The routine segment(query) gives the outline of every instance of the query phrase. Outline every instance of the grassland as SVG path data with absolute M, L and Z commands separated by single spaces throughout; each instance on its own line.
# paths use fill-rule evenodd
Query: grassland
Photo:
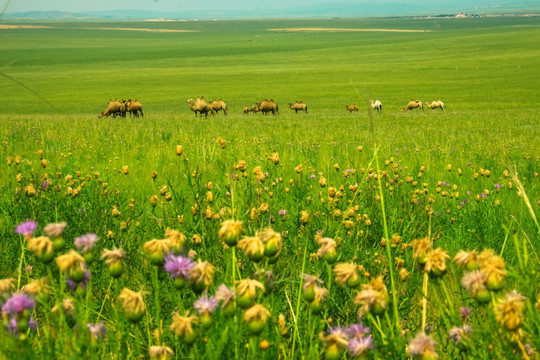
M 540 320 L 534 307 L 538 296 L 538 229 L 534 219 L 540 199 L 539 172 L 539 116 L 538 27 L 536 18 L 415 19 L 99 23 L 35 22 L 52 28 L 0 30 L 0 85 L 1 159 L 9 159 L 0 166 L 0 245 L 5 258 L 0 264 L 0 279 L 17 278 L 15 289 L 48 273 L 52 283 L 48 300 L 40 299 L 35 311 L 40 332 L 1 338 L 0 355 L 33 357 L 26 348 L 45 358 L 71 357 L 148 356 L 148 346 L 166 344 L 174 349 L 176 357 L 318 358 L 329 353 L 317 335 L 336 325 L 344 326 L 357 322 L 356 290 L 337 284 L 332 274 L 334 266 L 317 257 L 317 231 L 339 242 L 339 263 L 355 261 L 365 267 L 364 285 L 380 274 L 398 301 L 391 301 L 385 316 L 367 316 L 361 320 L 371 328 L 375 346 L 367 358 L 406 358 L 405 345 L 427 324 L 440 358 L 482 358 L 524 356 L 523 346 L 539 347 Z M 234 279 L 249 277 L 263 266 L 275 274 L 273 290 L 257 298 L 273 315 L 260 337 L 250 336 L 243 323 L 240 309 L 231 320 L 217 313 L 213 325 L 190 347 L 169 331 L 171 311 L 190 309 L 198 295 L 187 288 L 178 292 L 141 249 L 146 241 L 163 238 L 166 227 L 178 229 L 187 236 L 184 252 L 191 250 L 218 268 L 209 294 L 222 282 L 232 287 Z M 63 275 L 55 265 L 41 264 L 25 247 L 13 228 L 28 218 L 44 224 L 67 221 L 65 253 L 75 237 L 94 232 L 101 238 L 94 255 L 118 245 L 127 252 L 126 274 L 114 282 L 100 260 L 91 265 L 91 283 L 84 294 L 62 288 Z M 460 250 L 491 249 L 504 256 L 509 276 L 504 292 L 493 292 L 492 304 L 478 305 L 459 284 L 464 271 L 452 263 L 443 280 L 431 279 L 427 305 L 422 306 L 423 269 L 402 245 L 426 236 L 453 256 Z M 277 263 L 254 263 L 241 251 L 225 250 L 217 237 L 221 222 L 233 216 L 242 222 L 248 236 L 269 225 L 283 236 L 283 250 Z M 496 302 L 514 288 L 527 297 L 519 344 L 511 331 L 509 336 L 493 314 Z M 115 301 L 122 288 L 146 289 L 147 314 L 139 325 L 128 325 Z M 330 291 L 323 314 L 315 314 L 301 297 L 302 273 L 319 276 Z M 144 105 L 145 118 L 97 119 L 110 98 L 138 98 Z M 227 101 L 230 115 L 196 120 L 185 101 L 201 95 Z M 461 306 L 473 307 L 471 343 L 455 346 L 446 333 L 451 327 L 461 325 L 458 313 Z M 65 296 L 74 299 L 77 310 L 73 329 L 47 312 Z M 280 116 L 242 115 L 242 108 L 269 97 L 280 105 Z M 410 98 L 445 101 L 447 111 L 399 112 Z M 318 28 L 420 30 L 424 32 L 302 32 L 268 31 L 274 29 Z M 109 334 L 106 340 L 91 341 L 84 322 L 105 321 Z M 294 114 L 285 104 L 299 99 L 308 104 L 309 114 Z M 385 105 L 381 115 L 369 114 L 367 100 L 378 97 Z M 159 32 L 115 30 L 111 27 L 193 31 L 189 32 Z M 398 247 L 384 245 L 394 233 L 402 238 Z M 347 114 L 344 106 L 355 103 L 361 108 L 359 114 Z M 278 314 L 285 314 L 287 332 L 281 336 Z M 396 280 L 402 267 L 411 274 L 406 281 Z M 252 170 L 261 165 L 265 177 L 257 180 Z M 310 214 L 308 223 L 300 221 L 303 210 Z M 329 187 L 342 194 L 336 203 Z M 151 334 L 163 323 L 159 339 Z M 34 266 L 31 273 L 22 271 L 25 264 Z M 195 235 L 202 236 L 202 243 L 190 240 Z M 245 176 L 239 160 L 248 164 Z M 182 146 L 182 156 L 176 154 L 177 144 Z M 271 161 L 274 153 L 279 154 L 279 162 Z M 266 339 L 270 349 L 261 350 Z M 423 306 L 431 311 L 422 317 Z

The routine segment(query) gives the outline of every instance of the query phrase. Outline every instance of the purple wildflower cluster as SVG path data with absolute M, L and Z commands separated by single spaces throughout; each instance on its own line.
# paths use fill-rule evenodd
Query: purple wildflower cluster
M 374 345 L 372 335 L 370 334 L 371 330 L 369 327 L 365 327 L 362 323 L 358 324 L 353 324 L 346 327 L 336 327 L 329 329 L 329 334 L 336 335 L 348 341 L 347 352 L 348 350 L 349 355 L 355 358 L 361 358 L 366 356 L 368 351 L 374 348 Z
M 32 237 L 37 228 L 38 224 L 38 223 L 32 220 L 31 220 L 20 223 L 15 229 L 15 233 L 21 235 L 28 237 Z
M 34 330 L 38 327 L 35 321 L 31 316 L 31 311 L 34 306 L 34 301 L 24 294 L 15 294 L 11 297 L 10 297 L 2 307 L 2 311 L 7 315 L 8 320 L 6 325 L 8 333 L 13 335 L 17 335 L 23 332 L 28 328 Z
M 216 309 L 218 305 L 218 300 L 214 297 L 210 296 L 210 298 L 206 293 L 205 295 L 195 301 L 194 305 L 194 309 L 202 316 L 204 314 L 209 314 L 213 313 Z
M 188 277 L 188 273 L 195 265 L 192 259 L 188 257 L 179 256 L 172 254 L 167 254 L 165 258 L 164 270 L 170 274 L 170 278 L 173 279 L 180 277 L 184 278 L 184 279 Z

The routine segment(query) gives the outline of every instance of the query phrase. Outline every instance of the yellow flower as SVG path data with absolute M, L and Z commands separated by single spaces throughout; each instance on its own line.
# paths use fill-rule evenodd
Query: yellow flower
M 357 295 L 354 301 L 354 303 L 361 306 L 358 311 L 359 317 L 362 317 L 366 312 L 371 312 L 375 315 L 381 315 L 385 310 L 387 306 L 389 298 L 387 288 L 382 280 L 382 276 L 379 277 L 372 279 L 369 284 L 362 285 L 362 290 Z
M 240 236 L 243 232 L 243 224 L 241 221 L 231 220 L 225 220 L 222 224 L 220 229 L 218 233 L 218 238 L 223 241 L 229 246 L 233 246 L 237 243 Z
M 143 245 L 143 251 L 149 254 L 151 263 L 155 265 L 159 265 L 163 264 L 164 260 L 164 256 L 168 253 L 172 245 L 169 239 L 154 239 L 147 242 Z
M 275 153 L 272 153 L 271 158 L 270 158 L 272 162 L 276 165 L 279 164 L 280 160 L 279 155 L 277 152 L 273 152 Z
M 61 255 L 57 257 L 56 261 L 58 266 L 60 270 L 69 272 L 78 271 L 82 271 L 84 276 L 85 267 L 84 266 L 85 262 L 82 256 L 74 250 L 70 250 L 67 254 Z
M 65 222 L 62 222 L 58 223 L 51 223 L 46 225 L 43 230 L 45 234 L 49 237 L 54 238 L 62 237 L 66 227 L 67 227 L 67 223 Z
M 52 260 L 53 252 L 53 242 L 49 238 L 45 236 L 34 238 L 28 240 L 28 249 L 34 253 L 38 258 Z
M 460 266 L 465 268 L 466 270 L 470 271 L 478 269 L 478 262 L 477 258 L 479 253 L 475 250 L 469 252 L 462 250 L 460 250 L 453 259 L 456 264 Z
M 506 272 L 504 260 L 502 257 L 495 255 L 494 251 L 490 249 L 481 252 L 478 256 L 478 262 L 480 269 L 486 276 L 486 287 L 492 291 L 496 291 L 501 290 L 504 286 L 507 272 Z
M 423 238 L 414 240 L 410 243 L 410 245 L 413 249 L 413 259 L 414 259 L 421 265 L 425 264 L 427 254 L 432 250 L 430 241 L 428 237 Z
M 303 225 L 307 224 L 309 220 L 309 212 L 303 210 L 301 211 L 300 212 L 300 223 Z
M 181 338 L 185 343 L 190 344 L 194 342 L 196 338 L 193 328 L 193 325 L 198 322 L 198 317 L 194 315 L 190 315 L 188 310 L 182 317 L 178 312 L 173 313 L 172 318 L 172 322 L 170 326 L 170 330 L 177 336 Z
M 249 332 L 253 334 L 260 334 L 264 328 L 266 324 L 267 320 L 271 315 L 269 311 L 263 306 L 259 304 L 255 304 L 244 312 L 243 319 L 247 324 Z
M 425 271 L 437 277 L 443 275 L 447 269 L 445 260 L 450 256 L 440 247 L 434 250 L 433 250 L 426 255 L 426 261 L 424 267 L 424 271 Z
M 190 283 L 194 286 L 196 290 L 202 291 L 203 289 L 207 288 L 212 284 L 215 271 L 215 267 L 210 263 L 206 261 L 202 261 L 199 259 L 193 268 L 189 270 L 188 277 Z
M 16 279 L 12 278 L 8 278 L 0 280 L 0 296 L 2 297 L 6 297 L 10 295 L 15 288 L 14 284 Z
M 165 238 L 169 241 L 171 249 L 172 248 L 173 248 L 178 251 L 182 248 L 186 240 L 186 236 L 181 232 L 177 230 L 169 228 L 167 228 L 165 232 Z
M 252 261 L 257 262 L 261 261 L 264 256 L 265 247 L 263 241 L 257 236 L 252 237 L 245 237 L 238 242 L 238 247 L 245 252 L 246 256 L 248 256 Z
M 48 278 L 46 277 L 40 279 L 36 279 L 29 283 L 23 286 L 21 289 L 22 292 L 27 294 L 33 297 L 37 297 L 41 295 L 47 294 L 49 293 L 48 284 L 47 286 Z
M 149 349 L 149 353 L 150 359 L 155 360 L 167 360 L 172 358 L 174 354 L 173 350 L 170 347 L 162 345 L 164 346 L 150 346 Z
M 339 263 L 334 268 L 335 279 L 339 284 L 353 288 L 359 285 L 361 280 L 360 274 L 364 272 L 364 266 L 353 263 Z
M 101 259 L 105 260 L 105 264 L 110 266 L 111 265 L 126 258 L 126 254 L 124 250 L 113 247 L 113 249 L 112 250 L 104 249 L 102 252 Z
M 242 308 L 246 308 L 252 306 L 257 295 L 257 289 L 259 289 L 264 293 L 266 289 L 264 285 L 260 282 L 256 280 L 250 279 L 242 279 L 244 280 L 239 280 L 235 282 L 236 288 L 236 292 L 238 295 L 238 305 Z
M 182 155 L 183 150 L 181 145 L 177 145 L 176 148 L 176 153 L 178 156 Z
M 524 301 L 525 297 L 517 293 L 514 289 L 511 293 L 507 293 L 504 298 L 499 299 L 494 308 L 494 314 L 499 325 L 510 331 L 517 331 L 522 326 L 524 317 L 523 310 L 525 306 Z
M 329 264 L 333 264 L 336 260 L 338 255 L 336 250 L 337 244 L 333 239 L 329 238 L 321 238 L 317 240 L 317 243 L 320 247 L 317 252 L 317 256 L 321 259 L 323 259 L 329 263 Z
M 285 336 L 288 335 L 288 328 L 287 328 L 284 315 L 280 313 L 278 317 L 278 323 L 279 331 L 281 336 Z
M 135 323 L 141 320 L 146 310 L 146 306 L 144 302 L 144 292 L 135 292 L 127 288 L 123 288 L 121 292 L 118 297 L 118 301 L 122 308 L 128 320 Z
M 269 257 L 275 256 L 280 254 L 283 246 L 282 239 L 281 235 L 270 228 L 265 228 L 257 234 L 263 243 L 265 248 L 264 254 Z

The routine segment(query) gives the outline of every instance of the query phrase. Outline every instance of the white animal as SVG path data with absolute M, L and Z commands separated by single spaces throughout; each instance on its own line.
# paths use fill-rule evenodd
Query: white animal
M 370 100 L 371 107 L 375 110 L 380 114 L 382 110 L 382 102 L 379 100 Z

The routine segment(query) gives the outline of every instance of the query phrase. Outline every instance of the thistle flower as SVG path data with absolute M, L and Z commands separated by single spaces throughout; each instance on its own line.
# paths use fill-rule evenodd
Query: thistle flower
M 238 296 L 238 305 L 242 308 L 247 308 L 253 306 L 257 295 L 257 289 L 259 289 L 264 293 L 266 289 L 264 285 L 260 282 L 256 280 L 250 279 L 243 279 L 235 282 L 236 288 L 236 293 Z
M 228 287 L 224 284 L 220 284 L 217 289 L 215 294 L 215 298 L 219 301 L 221 301 L 221 308 L 224 315 L 228 317 L 234 315 L 235 311 L 234 303 L 235 295 L 234 288 Z
M 507 330 L 513 332 L 517 331 L 522 325 L 524 316 L 523 309 L 526 306 L 523 300 L 527 298 L 521 295 L 514 289 L 511 293 L 507 293 L 504 297 L 498 300 L 493 310 L 498 324 Z
M 74 250 L 70 250 L 67 254 L 61 255 L 57 257 L 56 261 L 58 266 L 62 271 L 66 272 L 69 278 L 73 281 L 78 283 L 84 279 L 86 270 L 85 262 L 82 256 Z
M 36 298 L 43 296 L 45 296 L 49 293 L 49 289 L 47 283 L 48 283 L 48 279 L 49 278 L 45 277 L 43 278 L 34 280 L 25 285 L 21 288 L 21 292 L 33 297 Z M 0 294 L 2 293 L 0 289 Z
M 321 339 L 325 346 L 325 359 L 330 360 L 336 360 L 341 359 L 347 348 L 349 344 L 349 341 L 347 335 L 342 328 L 336 327 L 338 328 L 331 328 L 326 336 L 322 333 L 319 334 L 319 338 Z
M 15 279 L 13 278 L 8 278 L 0 280 L 0 297 L 5 298 L 6 298 L 12 293 L 15 288 Z
M 165 258 L 164 270 L 170 274 L 170 278 L 174 280 L 174 286 L 178 289 L 182 288 L 184 284 L 186 279 L 188 278 L 189 272 L 195 265 L 192 259 L 188 257 L 179 256 L 171 254 L 167 254 Z
M 160 266 L 164 263 L 164 257 L 169 251 L 171 247 L 171 243 L 170 243 L 169 239 L 154 239 L 147 242 L 143 245 L 143 250 L 150 256 L 150 261 L 153 265 Z
M 485 303 L 490 301 L 491 297 L 489 292 L 486 286 L 486 275 L 480 270 L 475 270 L 468 273 L 462 278 L 461 284 L 471 296 L 476 300 L 481 303 Z
M 65 222 L 62 222 L 58 223 L 51 223 L 46 225 L 43 230 L 46 235 L 51 238 L 58 238 L 62 237 L 66 227 L 67 227 L 67 223 Z
M 281 235 L 270 228 L 266 228 L 261 231 L 256 235 L 261 239 L 265 247 L 264 251 L 264 255 L 268 257 L 276 256 L 280 254 L 283 246 L 282 238 Z
M 244 230 L 243 228 L 243 224 L 241 221 L 229 220 L 225 220 L 222 224 L 218 234 L 219 239 L 225 242 L 229 246 L 235 246 Z
M 174 250 L 175 252 L 179 252 L 182 248 L 186 240 L 186 236 L 181 232 L 177 230 L 169 228 L 167 228 L 165 232 L 165 239 L 167 239 L 168 240 L 170 244 L 170 248 Z
M 352 357 L 361 358 L 365 357 L 370 349 L 374 349 L 374 345 L 372 335 L 368 335 L 368 336 L 350 339 L 348 345 L 348 352 Z
M 245 237 L 238 242 L 238 248 L 244 251 L 246 255 L 251 261 L 255 262 L 259 262 L 263 259 L 264 255 L 265 248 L 264 244 L 258 236 L 253 237 Z
M 454 327 L 449 330 L 449 336 L 456 345 L 458 345 L 462 343 L 463 339 L 468 337 L 468 334 L 472 333 L 473 329 L 470 325 L 465 325 L 461 327 Z
M 323 281 L 321 280 L 316 276 L 308 274 L 302 274 L 301 277 L 304 281 L 303 286 L 303 297 L 307 302 L 311 303 L 315 298 L 315 287 L 323 284 Z
M 376 315 L 380 315 L 384 313 L 388 304 L 389 298 L 387 289 L 382 279 L 382 275 L 371 280 L 370 283 L 362 285 L 362 290 L 357 295 L 354 301 L 355 304 L 360 305 L 358 312 L 360 318 L 366 313 L 370 312 Z
M 320 259 L 324 259 L 328 264 L 333 264 L 337 259 L 338 255 L 336 250 L 337 244 L 333 239 L 329 238 L 321 238 L 317 240 L 317 243 L 320 247 L 318 251 L 317 250 L 317 255 Z
M 8 326 L 8 330 L 15 334 L 21 334 L 27 331 L 31 327 L 35 327 L 35 321 L 31 317 L 32 310 L 34 306 L 34 301 L 24 294 L 15 294 L 8 299 L 1 309 L 7 316 L 9 320 Z
M 34 221 L 31 220 L 20 223 L 15 229 L 15 233 L 23 236 L 27 238 L 28 239 L 32 237 L 36 229 L 37 229 L 38 223 Z
M 273 287 L 273 283 L 275 279 L 275 277 L 272 271 L 270 270 L 266 270 L 263 268 L 261 268 L 252 274 L 251 279 L 261 281 L 266 288 L 266 292 L 269 293 L 272 291 Z
M 450 256 L 440 247 L 434 250 L 433 250 L 426 255 L 425 258 L 424 270 L 435 277 L 439 277 L 445 273 L 447 269 L 445 260 Z
M 155 360 L 167 360 L 171 359 L 174 355 L 174 352 L 170 347 L 162 345 L 164 346 L 150 346 L 149 349 L 149 355 L 150 359 Z M 178 151 L 177 149 L 177 153 L 178 155 Z
M 364 267 L 362 265 L 358 265 L 353 263 L 339 263 L 334 268 L 335 280 L 340 284 L 352 288 L 359 286 L 361 281 L 360 277 L 360 273 L 364 271 Z
M 45 264 L 50 263 L 54 257 L 54 251 L 53 242 L 49 238 L 45 236 L 34 238 L 30 238 L 27 243 L 28 250 L 33 252 L 36 257 Z
M 435 351 L 435 346 L 437 343 L 429 336 L 422 332 L 412 339 L 407 348 L 407 353 L 413 357 L 418 358 L 424 360 L 428 360 L 437 359 L 438 357 Z
M 312 302 L 309 304 L 309 308 L 311 312 L 315 314 L 319 314 L 322 310 L 327 297 L 329 293 L 329 291 L 325 288 L 317 286 L 316 285 L 313 289 L 314 294 L 314 298 Z
M 123 288 L 117 299 L 123 310 L 128 320 L 133 323 L 136 323 L 140 321 L 144 315 L 146 310 L 146 306 L 144 302 L 144 292 L 135 292 L 127 288 Z
M 430 241 L 428 237 L 425 237 L 425 238 L 413 240 L 410 244 L 410 245 L 413 249 L 413 259 L 417 261 L 420 265 L 424 265 L 426 261 L 426 257 L 427 255 L 431 250 L 431 245 Z
M 456 255 L 453 260 L 456 264 L 464 268 L 466 269 L 464 270 L 470 271 L 478 269 L 478 252 L 475 250 L 469 252 L 462 250 L 460 250 Z
M 194 304 L 194 309 L 198 312 L 199 316 L 203 316 L 205 314 L 209 314 L 213 313 L 216 309 L 218 305 L 218 300 L 214 297 L 210 296 L 210 298 L 206 293 L 204 296 L 196 300 Z
M 66 283 L 71 290 L 74 291 L 78 290 L 79 288 L 83 290 L 87 288 L 86 287 L 88 283 L 90 278 L 90 274 L 86 267 L 85 266 L 85 271 L 84 278 L 80 281 L 76 282 L 72 280 L 67 274 L 66 278 Z
M 114 278 L 118 278 L 123 272 L 123 261 L 126 257 L 125 250 L 114 247 L 112 250 L 104 249 L 102 253 L 101 257 L 105 262 L 105 264 L 109 266 L 109 271 L 110 275 Z
M 173 313 L 172 318 L 172 322 L 170 326 L 170 330 L 177 336 L 186 344 L 192 344 L 196 339 L 196 337 L 193 329 L 193 325 L 198 322 L 198 318 L 194 315 L 190 315 L 188 310 L 183 317 L 177 312 Z
M 199 292 L 208 287 L 212 284 L 215 271 L 215 267 L 210 263 L 206 261 L 202 261 L 199 259 L 195 264 L 193 268 L 188 271 L 188 279 L 191 284 L 194 288 L 194 290 L 199 291 Z
M 99 238 L 96 234 L 90 233 L 89 233 L 76 238 L 75 237 L 74 243 L 74 247 L 82 253 L 88 253 L 92 251 L 95 246 L 96 242 L 100 239 Z
M 89 331 L 91 339 L 94 342 L 98 340 L 105 339 L 106 335 L 106 328 L 103 322 L 100 322 L 94 325 L 91 323 L 87 323 L 87 327 Z
M 507 273 L 505 266 L 504 260 L 502 257 L 495 255 L 492 249 L 489 249 L 484 251 L 478 255 L 478 261 L 480 269 L 486 276 L 486 286 L 488 290 L 495 291 L 499 291 L 504 287 Z
M 271 316 L 270 312 L 262 305 L 258 304 L 255 304 L 244 312 L 243 319 L 247 324 L 248 330 L 251 334 L 255 335 L 259 335 L 262 331 L 267 322 L 267 318 Z
M 371 330 L 370 328 L 365 326 L 361 323 L 357 324 L 353 324 L 344 329 L 344 331 L 350 339 L 357 338 L 361 338 L 365 337 L 370 334 Z

